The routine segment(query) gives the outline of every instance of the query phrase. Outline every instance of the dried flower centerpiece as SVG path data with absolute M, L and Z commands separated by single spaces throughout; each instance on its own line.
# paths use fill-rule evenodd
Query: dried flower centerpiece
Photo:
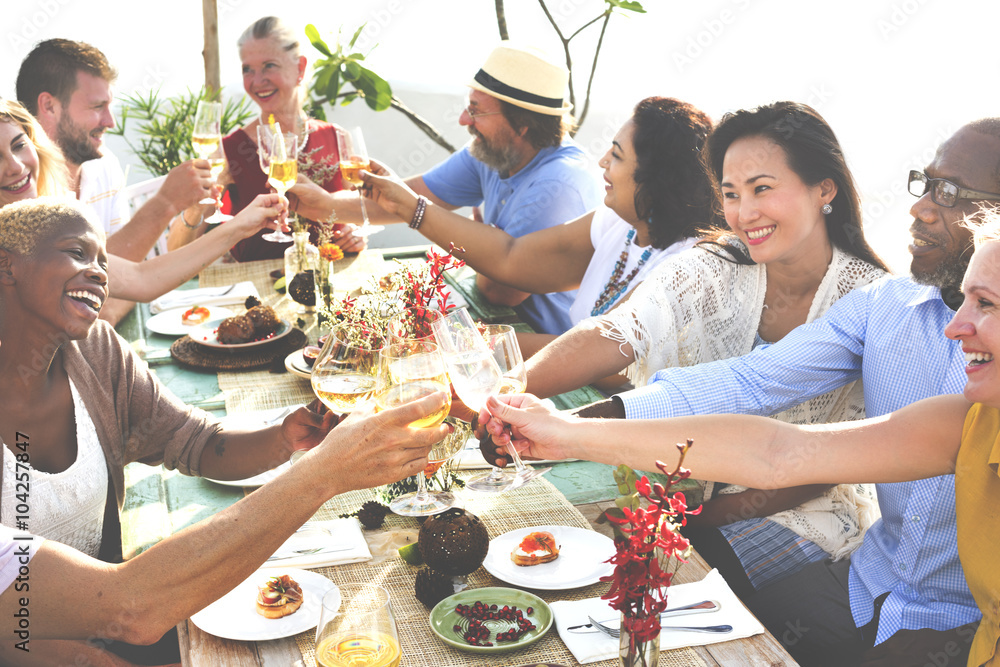
M 675 469 L 669 473 L 666 464 L 657 460 L 656 465 L 667 477 L 667 484 L 651 484 L 645 475 L 635 482 L 635 490 L 648 504 L 644 507 L 622 507 L 623 519 L 608 517 L 619 525 L 623 537 L 616 539 L 616 554 L 608 561 L 616 565 L 613 574 L 601 580 L 612 583 L 610 589 L 602 598 L 610 601 L 610 606 L 622 613 L 619 664 L 628 667 L 657 665 L 659 651 L 660 613 L 667 607 L 667 590 L 679 565 L 685 562 L 690 552 L 690 543 L 678 531 L 686 522 L 686 515 L 698 512 L 688 512 L 683 492 L 670 493 L 673 486 L 690 477 L 690 471 L 682 467 L 683 459 L 693 443 L 689 439 L 686 444 L 678 444 L 680 459 Z

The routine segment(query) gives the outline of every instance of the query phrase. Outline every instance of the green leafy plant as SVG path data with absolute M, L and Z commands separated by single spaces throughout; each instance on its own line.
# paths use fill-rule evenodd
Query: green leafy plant
M 191 140 L 193 123 L 198 101 L 207 97 L 204 89 L 162 98 L 159 90 L 151 90 L 145 95 L 140 93 L 125 96 L 121 101 L 121 108 L 116 127 L 108 133 L 123 138 L 133 154 L 138 157 L 146 171 L 155 176 L 165 175 L 174 167 L 195 156 Z M 249 100 L 243 98 L 237 101 L 227 100 L 223 107 L 222 130 L 223 135 L 244 124 L 256 113 Z M 127 133 L 133 126 L 137 126 L 138 144 L 134 143 Z
M 627 465 L 621 464 L 612 473 L 620 495 L 615 500 L 616 508 L 606 510 L 603 514 L 605 518 L 609 520 L 616 537 L 622 538 L 626 536 L 619 528 L 620 524 L 626 517 L 626 510 L 633 513 L 640 507 L 640 495 L 637 490 L 636 483 L 643 477 Z M 655 482 L 669 484 L 672 492 L 684 491 L 691 500 L 688 506 L 695 507 L 701 505 L 701 489 L 697 482 L 686 478 L 675 480 L 661 473 L 652 473 L 647 477 Z
M 331 45 L 321 37 L 316 25 L 310 24 L 306 26 L 306 35 L 312 45 L 322 56 L 314 62 L 314 75 L 309 85 L 310 107 L 306 112 L 313 117 L 325 120 L 324 103 L 346 105 L 360 98 L 374 111 L 383 111 L 392 107 L 403 114 L 434 141 L 450 152 L 455 152 L 455 147 L 442 136 L 438 130 L 393 95 L 390 84 L 382 77 L 362 64 L 368 54 L 355 51 L 356 42 L 367 24 L 362 24 L 353 34 L 346 44 L 342 42 L 342 31 L 337 32 L 335 43 Z

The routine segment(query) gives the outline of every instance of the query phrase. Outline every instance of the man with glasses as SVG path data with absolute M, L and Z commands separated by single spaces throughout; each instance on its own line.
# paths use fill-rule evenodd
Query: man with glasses
M 422 198 L 413 213 L 410 227 L 419 227 L 425 205 L 431 204 L 452 211 L 462 206 L 482 206 L 482 221 L 495 226 L 516 237 L 578 218 L 602 202 L 603 193 L 584 150 L 567 136 L 573 122 L 569 113 L 572 106 L 564 100 L 569 71 L 535 49 L 502 41 L 469 84 L 471 89 L 467 106 L 458 119 L 473 137 L 469 144 L 426 173 L 406 179 L 406 184 Z M 538 331 L 557 335 L 571 328 L 568 310 L 575 297 L 576 291 L 534 295 L 502 285 L 480 275 L 476 284 L 491 303 L 517 307 L 519 315 Z M 379 221 L 398 222 L 396 216 L 375 216 Z M 334 198 L 346 200 L 347 194 Z
M 689 367 L 660 370 L 648 385 L 579 410 L 583 416 L 650 418 L 719 413 L 773 414 L 862 378 L 868 417 L 887 414 L 926 397 L 963 391 L 966 359 L 959 342 L 946 339 L 943 332 L 961 301 L 960 284 L 972 252 L 971 232 L 961 222 L 989 203 L 1000 198 L 1000 117 L 971 122 L 942 144 L 924 172 L 910 172 L 909 189 L 918 198 L 912 207 L 911 277 L 888 277 L 844 296 L 822 317 L 791 332 L 779 342 L 742 357 Z M 848 560 L 816 562 L 744 599 L 750 608 L 802 664 L 845 665 L 964 664 L 980 613 L 967 587 L 957 552 L 953 475 L 912 482 L 877 485 L 882 518 L 868 530 L 862 545 Z M 764 491 L 749 490 L 737 503 L 750 514 L 768 497 Z

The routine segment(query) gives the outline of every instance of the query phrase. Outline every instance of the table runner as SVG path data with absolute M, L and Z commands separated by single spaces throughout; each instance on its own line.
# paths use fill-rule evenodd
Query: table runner
M 390 592 L 400 640 L 404 652 L 402 664 L 408 667 L 459 667 L 488 665 L 521 665 L 535 661 L 554 662 L 572 665 L 576 662 L 553 628 L 538 643 L 521 650 L 486 656 L 457 650 L 439 641 L 431 631 L 428 623 L 429 611 L 415 598 L 414 585 L 417 569 L 398 557 L 377 564 L 359 563 L 317 570 L 336 583 L 357 583 L 370 582 L 385 586 Z M 460 504 L 480 518 L 493 538 L 512 530 L 538 525 L 553 524 L 592 529 L 587 520 L 553 485 L 543 479 L 537 479 L 522 488 L 502 494 L 482 494 L 466 491 L 459 491 Z M 326 519 L 354 511 L 373 496 L 371 489 L 346 493 L 331 499 L 315 515 L 314 519 Z M 547 601 L 584 599 L 604 594 L 609 584 L 598 584 L 566 591 L 531 591 Z M 682 667 L 706 665 L 692 649 L 680 649 L 661 654 L 659 666 Z M 308 667 L 315 666 L 314 642 L 315 630 L 298 634 L 295 639 Z M 482 567 L 468 576 L 469 588 L 510 585 L 492 576 Z M 416 519 L 389 514 L 384 529 L 419 527 Z M 458 473 L 463 477 L 475 475 L 476 471 Z M 596 663 L 609 667 L 617 661 Z

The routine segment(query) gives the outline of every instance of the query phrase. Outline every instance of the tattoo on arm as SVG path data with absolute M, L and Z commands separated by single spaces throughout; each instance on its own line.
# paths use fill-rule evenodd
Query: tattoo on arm
M 223 433 L 217 434 L 217 439 L 214 446 L 214 452 L 217 457 L 222 457 L 225 451 L 226 437 Z

